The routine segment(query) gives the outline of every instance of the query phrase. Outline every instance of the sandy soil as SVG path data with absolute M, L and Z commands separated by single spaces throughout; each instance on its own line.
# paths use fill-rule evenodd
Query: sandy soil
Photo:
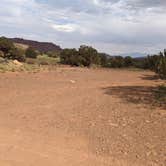
M 12 73 L 0 74 L 0 166 L 166 166 L 166 108 L 154 105 L 152 92 L 162 81 L 156 80 L 152 72 L 144 71 L 111 70 L 101 69 L 91 69 L 71 68 L 63 67 L 54 71 L 35 73 Z

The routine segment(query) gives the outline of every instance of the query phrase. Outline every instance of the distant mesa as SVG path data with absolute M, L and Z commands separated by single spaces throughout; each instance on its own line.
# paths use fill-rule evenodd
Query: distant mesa
M 10 40 L 15 43 L 24 45 L 28 45 L 28 46 L 33 48 L 41 52 L 56 51 L 60 51 L 62 50 L 61 47 L 53 43 L 45 42 L 41 42 L 30 40 L 28 40 L 20 38 L 7 38 Z

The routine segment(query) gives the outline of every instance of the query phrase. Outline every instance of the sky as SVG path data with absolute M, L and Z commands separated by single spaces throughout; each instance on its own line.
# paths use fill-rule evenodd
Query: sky
M 92 46 L 96 48 L 101 52 L 105 52 L 111 54 L 118 54 L 131 52 L 156 53 L 166 48 L 166 0 L 1 0 L 0 7 L 0 36 L 13 37 L 18 37 L 35 40 L 53 42 L 59 45 L 63 48 L 77 48 L 83 44 Z

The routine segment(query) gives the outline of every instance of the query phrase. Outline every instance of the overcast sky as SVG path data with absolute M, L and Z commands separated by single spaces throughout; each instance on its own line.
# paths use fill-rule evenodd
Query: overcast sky
M 112 54 L 116 54 L 130 52 L 139 52 L 152 53 L 160 51 L 166 47 L 166 0 L 1 0 L 0 7 L 0 35 L 10 37 L 19 37 L 43 41 L 50 41 L 59 45 L 63 48 L 68 47 L 78 47 L 82 44 L 87 44 L 95 47 L 100 51 Z

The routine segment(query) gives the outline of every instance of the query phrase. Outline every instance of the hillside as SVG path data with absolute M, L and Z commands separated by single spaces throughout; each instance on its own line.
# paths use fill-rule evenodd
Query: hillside
M 20 38 L 8 38 L 15 43 L 25 45 L 27 45 L 42 52 L 55 51 L 60 51 L 61 49 L 61 47 L 53 43 L 45 42 L 41 42 L 30 40 L 28 40 Z

